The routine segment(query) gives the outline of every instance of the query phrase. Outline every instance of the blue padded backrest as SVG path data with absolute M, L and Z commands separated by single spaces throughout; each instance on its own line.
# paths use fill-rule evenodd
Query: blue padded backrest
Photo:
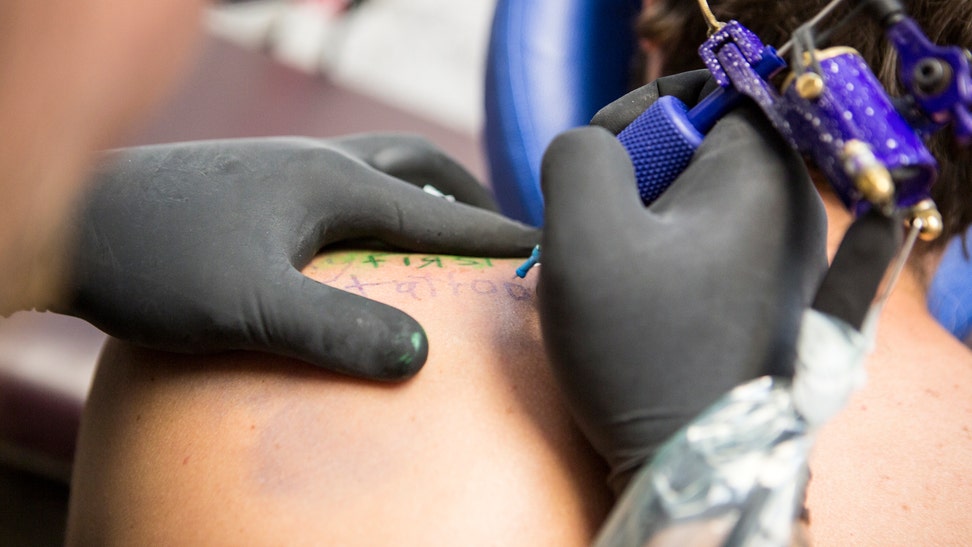
M 939 323 L 959 339 L 969 344 L 972 340 L 972 257 L 968 254 L 965 241 L 972 243 L 972 227 L 965 233 L 966 241 L 960 236 L 956 236 L 948 243 L 928 290 L 927 300 L 929 310 Z
M 630 68 L 635 50 L 634 22 L 641 6 L 641 0 L 498 0 L 493 20 L 487 59 L 485 98 L 485 143 L 491 183 L 501 208 L 506 215 L 537 226 L 542 224 L 543 206 L 539 183 L 540 164 L 544 150 L 557 134 L 569 128 L 586 125 L 597 110 L 627 92 Z

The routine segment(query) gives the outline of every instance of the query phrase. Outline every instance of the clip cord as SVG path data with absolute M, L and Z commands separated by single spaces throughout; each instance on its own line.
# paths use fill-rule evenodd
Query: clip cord
M 815 27 L 828 15 L 834 11 L 843 0 L 833 0 L 810 20 L 802 24 L 793 31 L 791 39 L 780 48 L 778 54 L 784 57 L 791 47 L 793 51 L 791 63 L 794 67 L 793 74 L 801 74 L 811 69 L 819 76 L 824 77 L 817 55 L 817 43 L 827 41 L 832 33 L 855 17 L 865 8 L 865 4 L 859 4 L 853 8 L 833 26 L 822 31 L 816 31 Z M 809 68 L 806 60 L 807 56 L 809 60 Z
M 793 31 L 792 39 L 787 43 L 792 44 L 793 50 L 792 62 L 794 74 L 802 74 L 810 70 L 819 76 L 824 77 L 823 71 L 816 53 L 816 40 L 811 23 L 805 23 Z M 809 59 L 809 67 L 807 63 L 807 56 Z
M 698 0 L 699 6 L 708 28 L 709 36 L 722 28 L 726 24 L 717 20 L 708 4 L 707 0 Z
M 841 4 L 844 0 L 832 0 L 812 18 L 801 26 L 800 28 L 806 27 L 811 28 L 815 26 Z M 785 43 L 778 49 L 778 53 L 781 57 L 785 56 L 794 45 L 794 41 L 796 38 L 796 31 L 794 37 Z

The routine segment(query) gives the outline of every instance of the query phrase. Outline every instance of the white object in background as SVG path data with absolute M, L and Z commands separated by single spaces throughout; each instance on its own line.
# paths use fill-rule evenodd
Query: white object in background
M 273 56 L 285 64 L 310 73 L 329 72 L 336 52 L 340 49 L 348 19 L 344 11 L 345 5 L 343 1 L 302 0 L 290 2 L 271 30 Z
M 208 8 L 205 21 L 208 31 L 214 35 L 250 49 L 261 50 L 269 47 L 270 33 L 276 22 L 288 8 L 288 4 L 281 0 L 261 0 L 232 4 L 223 4 Z
M 20 311 L 0 320 L 0 374 L 50 391 L 80 402 L 86 399 L 101 348 L 107 336 L 81 319 L 50 313 Z
M 369 0 L 348 11 L 341 11 L 342 0 L 263 0 L 213 7 L 208 15 L 208 29 L 214 34 L 253 49 L 267 50 L 281 62 L 312 74 L 323 73 L 343 86 L 468 135 L 477 136 L 481 130 L 483 115 L 483 87 L 489 31 L 496 0 Z
M 495 0 L 466 0 L 459 2 L 444 0 L 369 0 L 352 13 L 344 42 L 338 54 L 332 75 L 340 83 L 469 135 L 478 135 L 482 125 L 486 51 Z

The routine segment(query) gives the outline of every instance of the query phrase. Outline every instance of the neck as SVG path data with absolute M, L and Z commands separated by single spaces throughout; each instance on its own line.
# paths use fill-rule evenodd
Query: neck
M 851 536 L 865 544 L 927 544 L 930 540 L 961 543 L 968 532 L 966 510 L 972 502 L 968 481 L 960 480 L 972 473 L 972 459 L 968 459 L 970 407 L 968 402 L 972 392 L 972 353 L 938 324 L 926 309 L 926 272 L 932 272 L 938 256 L 913 258 L 902 274 L 882 311 L 873 350 L 867 360 L 867 381 L 841 414 L 821 430 L 811 463 L 813 473 L 808 496 L 812 536 L 818 544 L 842 544 Z M 832 257 L 851 218 L 832 194 L 821 192 L 828 212 L 828 246 Z

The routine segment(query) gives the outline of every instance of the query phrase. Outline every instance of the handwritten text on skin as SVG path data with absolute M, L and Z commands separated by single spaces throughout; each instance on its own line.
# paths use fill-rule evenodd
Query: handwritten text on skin
M 369 298 L 375 297 L 378 291 L 391 291 L 407 295 L 416 300 L 436 297 L 443 294 L 456 297 L 469 294 L 506 296 L 516 301 L 530 301 L 533 296 L 533 288 L 524 285 L 512 275 L 510 281 L 501 281 L 476 276 L 467 271 L 458 273 L 454 267 L 470 268 L 474 270 L 493 269 L 495 264 L 489 259 L 439 255 L 407 255 L 388 253 L 364 253 L 350 252 L 323 256 L 312 262 L 311 269 L 320 272 L 326 269 L 333 273 L 326 278 L 317 278 L 322 282 Z M 414 272 L 383 281 L 363 281 L 357 272 L 361 269 L 380 269 L 386 266 L 396 266 Z M 447 270 L 444 276 L 435 270 Z

